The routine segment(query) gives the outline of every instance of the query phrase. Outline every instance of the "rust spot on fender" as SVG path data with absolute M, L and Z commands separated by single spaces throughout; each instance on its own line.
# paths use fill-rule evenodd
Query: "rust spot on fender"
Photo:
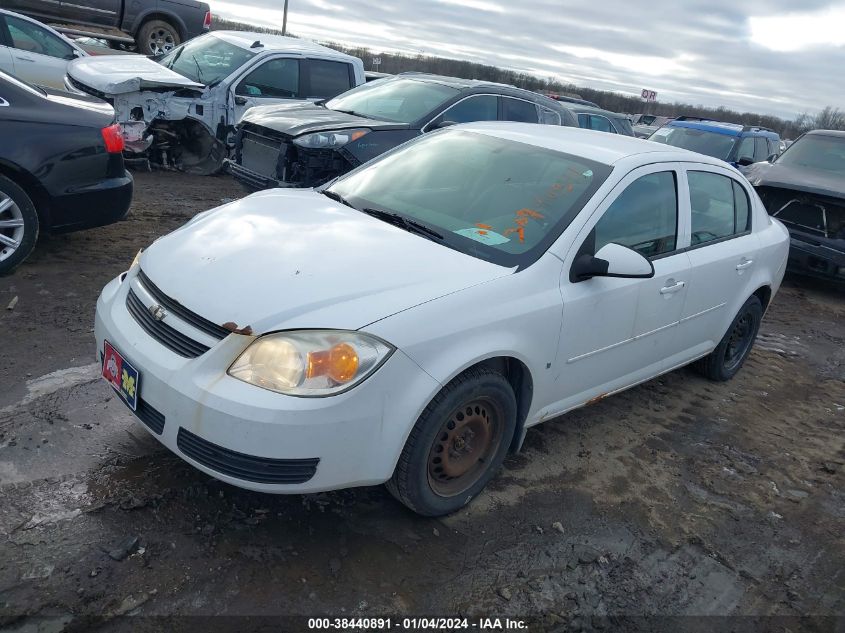
M 253 334 L 253 330 L 249 325 L 242 328 L 239 328 L 237 324 L 233 322 L 227 322 L 221 325 L 224 328 L 235 334 L 248 335 L 248 336 Z

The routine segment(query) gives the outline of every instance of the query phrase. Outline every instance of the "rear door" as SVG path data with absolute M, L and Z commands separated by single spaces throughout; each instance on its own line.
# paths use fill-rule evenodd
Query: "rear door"
M 306 99 L 315 101 L 330 99 L 350 89 L 355 86 L 354 68 L 351 64 L 339 61 L 309 58 L 305 60 L 302 65 L 304 94 Z
M 745 181 L 727 169 L 704 164 L 686 166 L 683 171 L 687 183 L 690 208 L 690 245 L 687 252 L 690 260 L 690 289 L 682 316 L 679 333 L 690 357 L 699 356 L 709 351 L 718 344 L 742 303 L 756 290 L 753 285 L 759 245 L 757 237 L 752 231 L 751 197 Z

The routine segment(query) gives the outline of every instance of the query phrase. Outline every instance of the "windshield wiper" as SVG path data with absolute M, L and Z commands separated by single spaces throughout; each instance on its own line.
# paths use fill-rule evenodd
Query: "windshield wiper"
M 365 208 L 361 211 L 371 216 L 409 231 L 437 241 L 442 241 L 445 239 L 443 235 L 425 225 L 397 213 L 368 208 Z
M 335 201 L 357 210 L 357 208 L 355 207 L 341 195 L 333 191 L 326 189 L 324 189 L 318 192 Z
M 346 110 L 334 109 L 334 111 L 344 113 L 353 116 L 355 116 L 368 119 L 372 119 L 374 117 L 359 113 L 352 110 Z
M 199 63 L 195 55 L 192 55 L 192 58 L 196 66 L 197 70 L 197 81 L 204 84 L 202 76 L 203 74 Z

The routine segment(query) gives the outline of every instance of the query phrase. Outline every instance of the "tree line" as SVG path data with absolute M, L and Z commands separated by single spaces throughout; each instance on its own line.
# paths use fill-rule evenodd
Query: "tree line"
M 543 78 L 531 74 L 468 61 L 419 54 L 415 56 L 395 53 L 376 53 L 363 47 L 351 47 L 331 42 L 323 42 L 329 47 L 362 59 L 366 69 L 374 70 L 373 58 L 380 57 L 379 71 L 392 74 L 409 71 L 422 72 L 508 84 L 536 92 L 559 94 L 588 100 L 607 110 L 627 114 L 645 113 L 674 117 L 685 115 L 741 124 L 766 127 L 774 130 L 783 138 L 793 139 L 809 129 L 830 129 L 845 130 L 845 113 L 836 107 L 827 106 L 816 115 L 804 113 L 790 121 L 774 116 L 751 112 L 739 112 L 723 107 L 712 107 L 676 102 L 672 103 L 660 102 L 644 103 L 640 97 L 564 83 L 553 77 Z M 252 26 L 214 16 L 213 29 L 244 30 L 280 34 L 278 29 Z

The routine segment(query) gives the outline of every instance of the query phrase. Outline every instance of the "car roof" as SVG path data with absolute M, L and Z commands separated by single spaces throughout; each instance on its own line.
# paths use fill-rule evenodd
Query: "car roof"
M 468 79 L 456 77 L 439 75 L 412 71 L 397 74 L 396 77 L 409 78 L 427 82 L 443 84 L 457 89 L 461 89 L 483 87 L 508 88 L 514 89 L 515 86 L 499 83 L 481 80 Z
M 668 122 L 664 125 L 672 127 L 679 127 L 709 131 L 725 135 L 738 137 L 743 136 L 761 136 L 774 139 L 779 139 L 779 135 L 775 132 L 766 128 L 712 120 L 704 119 L 686 119 L 680 118 Z
M 449 127 L 448 130 L 463 130 L 528 144 L 551 150 L 574 155 L 603 164 L 612 165 L 623 159 L 649 154 L 649 158 L 653 158 L 662 162 L 689 162 L 704 163 L 724 167 L 724 161 L 684 149 L 629 136 L 571 127 L 497 121 L 469 123 Z
M 819 129 L 815 130 L 807 131 L 806 135 L 828 136 L 833 137 L 841 138 L 845 138 L 845 131 L 835 130 L 824 130 Z
M 357 58 L 308 40 L 258 32 L 216 30 L 208 33 L 243 49 L 262 52 L 277 52 L 308 54 L 319 54 L 329 56 L 346 58 L 350 60 L 357 60 Z M 251 48 L 255 42 L 259 42 L 262 46 L 256 49 Z
M 628 118 L 623 115 L 615 112 L 596 107 L 589 106 L 568 102 L 560 102 L 562 106 L 576 113 L 591 114 L 599 114 L 608 117 L 615 117 Z

